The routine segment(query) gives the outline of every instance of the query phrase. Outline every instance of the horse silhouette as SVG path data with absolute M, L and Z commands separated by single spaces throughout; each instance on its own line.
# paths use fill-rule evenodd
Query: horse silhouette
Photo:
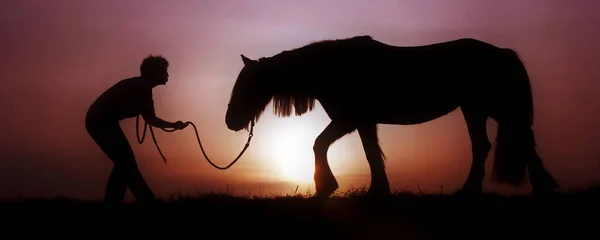
M 368 194 L 389 195 L 390 188 L 385 168 L 385 156 L 378 143 L 377 124 L 411 125 L 424 123 L 446 115 L 460 107 L 468 128 L 472 152 L 472 164 L 467 178 L 463 185 L 456 193 L 467 194 L 481 194 L 485 172 L 484 163 L 491 148 L 486 129 L 488 116 L 498 123 L 498 129 L 492 176 L 493 181 L 514 186 L 522 185 L 527 172 L 534 193 L 552 193 L 559 185 L 546 169 L 536 151 L 533 124 L 533 103 L 530 82 L 526 69 L 516 52 L 507 48 L 500 48 L 479 40 L 467 38 L 418 46 L 395 46 L 380 42 L 369 36 L 356 36 L 351 38 L 314 42 L 293 50 L 284 51 L 271 57 L 264 57 L 253 60 L 241 54 L 244 65 L 235 82 L 225 117 L 227 127 L 234 131 L 247 130 L 250 122 L 258 120 L 272 99 L 275 113 L 278 117 L 299 116 L 313 109 L 317 99 L 331 120 L 327 127 L 319 134 L 314 143 L 315 167 L 314 178 L 317 196 L 330 196 L 339 186 L 328 164 L 327 151 L 332 143 L 354 130 L 358 131 L 370 167 L 371 181 Z

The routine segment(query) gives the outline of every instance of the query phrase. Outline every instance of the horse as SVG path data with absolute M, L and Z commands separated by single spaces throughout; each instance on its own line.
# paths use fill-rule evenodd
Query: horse
M 472 162 L 466 181 L 454 194 L 482 194 L 483 181 L 486 174 L 484 164 L 492 146 L 488 138 L 486 127 L 487 119 L 491 118 L 498 123 L 492 178 L 497 183 L 518 186 L 523 184 L 528 172 L 533 194 L 552 193 L 558 186 L 556 180 L 546 169 L 537 153 L 533 129 L 533 105 L 531 85 L 527 71 L 517 52 L 510 48 L 501 48 L 473 38 L 464 38 L 424 45 L 408 46 L 391 45 L 373 39 L 369 34 L 341 39 L 316 41 L 295 49 L 283 51 L 275 55 L 254 60 L 240 54 L 244 64 L 233 87 L 225 116 L 226 126 L 233 131 L 248 130 L 249 123 L 258 121 L 269 103 L 273 100 L 273 112 L 279 117 L 299 116 L 315 108 L 315 100 L 319 102 L 331 121 L 314 141 L 313 149 L 315 162 L 314 179 L 317 196 L 328 196 L 335 192 L 339 186 L 328 164 L 327 152 L 330 145 L 345 135 L 357 130 L 370 168 L 371 178 L 368 195 L 391 195 L 385 164 L 386 158 L 379 144 L 377 124 L 406 125 L 421 124 L 444 116 L 460 108 L 468 129 L 471 147 Z

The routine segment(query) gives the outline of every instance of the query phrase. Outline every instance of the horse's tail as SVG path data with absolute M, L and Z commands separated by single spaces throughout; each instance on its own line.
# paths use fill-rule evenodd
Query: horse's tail
M 496 120 L 498 123 L 494 164 L 492 174 L 492 180 L 501 183 L 507 183 L 514 186 L 521 185 L 525 177 L 528 163 L 537 161 L 533 158 L 539 158 L 535 150 L 536 144 L 532 127 L 533 123 L 533 102 L 530 79 L 523 63 L 515 51 L 505 48 L 502 72 L 500 75 L 504 77 L 501 82 L 509 83 L 505 89 L 509 91 L 502 98 L 501 111 L 500 109 Z

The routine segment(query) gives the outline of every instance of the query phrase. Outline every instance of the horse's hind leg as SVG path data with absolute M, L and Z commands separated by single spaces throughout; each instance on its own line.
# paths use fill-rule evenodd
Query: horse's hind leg
M 315 156 L 315 168 L 314 179 L 316 188 L 316 192 L 318 196 L 326 197 L 333 193 L 339 186 L 329 166 L 327 156 L 327 152 L 331 144 L 346 134 L 355 130 L 355 127 L 337 122 L 332 121 L 322 132 L 316 139 L 313 148 Z
M 358 130 L 363 146 L 370 167 L 371 173 L 371 184 L 369 190 L 369 195 L 388 195 L 390 188 L 387 176 L 385 170 L 384 159 L 384 155 L 382 151 L 378 142 L 377 129 L 377 124 L 371 124 L 358 127 Z
M 462 112 L 467 125 L 469 135 L 471 143 L 472 153 L 472 163 L 468 177 L 462 188 L 457 193 L 462 194 L 467 193 L 478 194 L 482 193 L 482 189 L 483 179 L 485 175 L 485 162 L 491 148 L 491 144 L 488 138 L 486 126 L 488 115 L 473 109 L 463 108 Z

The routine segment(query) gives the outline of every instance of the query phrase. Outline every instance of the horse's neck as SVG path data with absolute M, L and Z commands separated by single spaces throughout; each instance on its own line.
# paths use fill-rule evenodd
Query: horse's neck
M 305 87 L 308 85 L 313 85 L 310 81 L 314 80 L 306 76 L 305 72 L 301 71 L 301 69 L 293 67 L 284 67 L 280 68 L 271 70 L 275 73 L 271 78 L 272 83 L 271 83 L 273 94 L 294 95 L 303 95 L 310 94 L 306 91 L 310 88 Z

